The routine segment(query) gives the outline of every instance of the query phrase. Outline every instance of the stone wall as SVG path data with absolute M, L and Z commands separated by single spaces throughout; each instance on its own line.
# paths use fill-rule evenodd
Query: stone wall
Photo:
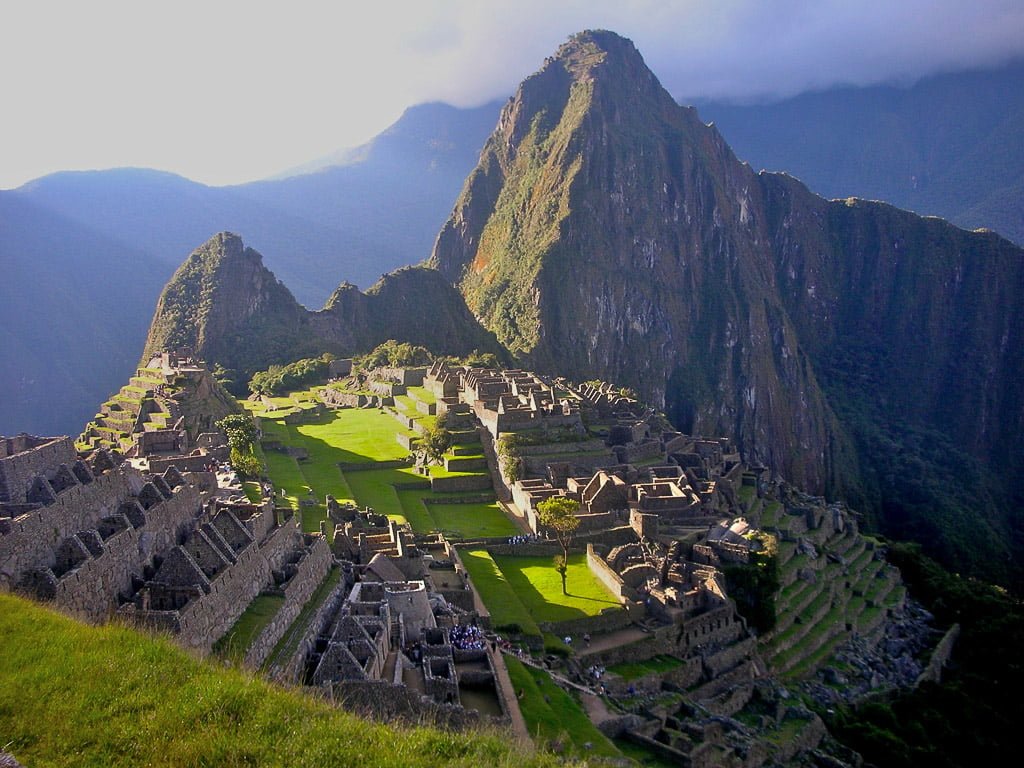
M 942 671 L 952 655 L 953 650 L 960 633 L 960 624 L 954 624 L 945 634 L 933 651 L 927 666 L 920 674 L 915 685 L 919 685 L 924 682 L 932 682 L 937 683 L 941 681 Z
M 570 636 L 575 638 L 585 633 L 611 633 L 625 628 L 634 622 L 642 620 L 646 612 L 641 604 L 629 603 L 620 608 L 607 608 L 601 613 L 595 616 L 559 622 L 545 622 L 539 623 L 540 628 L 559 637 Z
M 285 599 L 274 617 L 255 639 L 246 654 L 244 663 L 255 668 L 261 666 L 331 569 L 334 561 L 326 538 L 318 537 L 312 543 L 309 550 L 298 564 L 296 573 L 283 588 Z
M 621 578 L 595 551 L 592 543 L 587 543 L 587 563 L 588 567 L 595 577 L 622 603 L 627 599 L 636 600 L 636 591 L 624 584 Z
M 351 583 L 343 577 L 309 619 L 301 637 L 297 641 L 293 652 L 279 664 L 271 666 L 268 673 L 271 678 L 286 684 L 294 684 L 302 682 L 308 657 L 315 647 L 318 637 L 325 632 L 334 619 L 351 588 Z
M 346 708 L 374 719 L 387 721 L 398 719 L 414 725 L 427 725 L 454 730 L 474 728 L 488 723 L 492 724 L 507 725 L 507 718 L 484 717 L 474 710 L 466 710 L 460 706 L 439 704 L 403 685 L 395 685 L 382 681 L 341 681 L 333 685 L 333 697 Z
M 621 463 L 633 464 L 645 461 L 659 456 L 664 457 L 665 453 L 659 440 L 654 440 L 641 443 L 633 443 L 623 446 L 616 447 L 616 455 Z
M 589 474 L 604 469 L 618 465 L 618 459 L 610 451 L 606 453 L 594 453 L 568 452 L 559 454 L 557 461 L 570 463 L 573 467 L 584 471 Z M 546 456 L 523 456 L 522 460 L 525 471 L 528 475 L 546 475 L 548 465 L 553 461 L 552 457 Z
M 137 578 L 143 573 L 144 566 L 150 564 L 154 556 L 174 546 L 179 536 L 191 526 L 199 509 L 199 494 L 189 486 L 180 486 L 175 495 L 143 513 L 140 508 L 137 513 L 144 516 L 144 522 L 137 528 L 130 524 L 103 541 L 100 555 L 92 555 L 71 570 L 59 576 L 54 601 L 56 608 L 90 621 L 100 621 L 110 617 L 118 609 L 118 596 L 131 594 L 133 576 Z
M 77 482 L 56 493 L 52 502 L 12 519 L 7 533 L 0 536 L 0 588 L 11 588 L 22 574 L 31 569 L 47 568 L 56 565 L 56 551 L 63 542 L 79 532 L 99 529 L 102 519 L 120 514 L 122 504 L 128 502 L 131 507 L 136 499 L 143 500 L 141 507 L 149 513 L 145 517 L 148 524 L 156 524 L 155 530 L 164 530 L 163 517 L 170 516 L 172 528 L 180 524 L 184 506 L 193 516 L 199 512 L 199 494 L 190 486 L 182 486 L 169 500 L 147 481 L 142 474 L 125 465 L 96 476 L 88 483 Z M 146 548 L 154 549 L 149 543 L 147 538 Z
M 3 446 L 0 459 L 0 502 L 22 503 L 26 502 L 26 494 L 35 476 L 51 472 L 61 464 L 73 465 L 77 459 L 73 442 L 70 437 L 47 438 L 36 438 L 26 435 L 20 435 L 14 438 L 0 438 L 0 442 Z
M 152 456 L 148 457 L 150 471 L 156 473 L 162 473 L 172 466 L 177 468 L 180 472 L 203 472 L 212 461 L 217 461 L 216 457 L 210 454 L 184 456 L 182 455 L 165 457 L 161 456 Z
M 564 442 L 548 443 L 537 445 L 524 445 L 515 447 L 516 453 L 522 456 L 531 456 L 540 455 L 590 453 L 607 450 L 603 440 L 593 439 L 577 442 Z M 611 451 L 607 451 L 610 456 Z
M 486 474 L 446 477 L 432 477 L 430 480 L 432 491 L 442 493 L 449 493 L 484 490 L 492 487 L 491 478 Z
M 237 554 L 237 560 L 209 581 L 209 593 L 199 593 L 179 611 L 157 611 L 138 609 L 132 603 L 123 607 L 120 612 L 126 619 L 160 629 L 169 629 L 177 635 L 178 643 L 207 654 L 216 641 L 226 634 L 257 595 L 272 583 L 272 571 L 280 566 L 290 553 L 302 544 L 298 516 L 294 516 L 272 532 L 263 542 L 252 544 Z
M 326 387 L 318 391 L 317 396 L 319 400 L 330 407 L 341 407 L 362 408 L 371 405 L 375 407 L 379 406 L 380 402 L 379 397 L 375 395 L 371 396 L 358 393 L 341 391 L 330 387 Z
M 614 675 L 609 675 L 602 678 L 602 682 L 612 695 L 627 695 L 629 686 L 638 691 L 656 694 L 661 691 L 663 682 L 676 686 L 681 689 L 687 689 L 695 685 L 701 680 L 703 673 L 703 667 L 700 657 L 691 657 L 680 661 L 681 665 L 665 672 L 656 672 L 630 680 Z

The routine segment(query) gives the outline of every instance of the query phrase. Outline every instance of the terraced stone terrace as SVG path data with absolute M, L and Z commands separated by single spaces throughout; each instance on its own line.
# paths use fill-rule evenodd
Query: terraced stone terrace
M 101 405 L 100 410 L 79 437 L 77 447 L 82 450 L 90 450 L 100 448 L 127 451 L 133 446 L 132 436 L 137 424 L 145 431 L 166 428 L 172 415 L 169 410 L 172 406 L 163 400 L 157 400 L 152 397 L 154 390 L 166 385 L 161 369 L 138 368 L 135 376 L 114 395 Z
M 874 638 L 882 626 L 888 610 L 903 605 L 906 590 L 900 585 L 898 571 L 881 560 L 876 540 L 859 534 L 852 525 L 844 532 L 807 531 L 802 517 L 786 514 L 779 502 L 768 502 L 756 510 L 751 504 L 751 512 L 761 511 L 761 527 L 777 532 L 780 538 L 798 536 L 813 546 L 813 553 L 793 541 L 780 541 L 778 559 L 781 588 L 776 599 L 777 625 L 761 638 L 761 650 L 772 669 L 784 679 L 802 679 L 811 675 L 828 662 L 835 651 L 853 636 Z

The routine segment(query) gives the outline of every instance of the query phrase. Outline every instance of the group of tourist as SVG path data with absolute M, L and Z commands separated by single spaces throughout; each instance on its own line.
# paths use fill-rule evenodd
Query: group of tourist
M 537 541 L 541 538 L 536 534 L 530 533 L 532 534 L 522 534 L 509 537 L 508 542 L 509 545 L 517 546 L 532 543 Z
M 473 625 L 453 625 L 449 632 L 450 640 L 453 647 L 457 649 L 468 650 L 484 650 L 486 641 L 483 632 L 480 627 Z
M 595 680 L 600 680 L 603 675 L 605 674 L 606 670 L 604 666 L 597 665 L 593 665 L 587 668 L 587 675 Z

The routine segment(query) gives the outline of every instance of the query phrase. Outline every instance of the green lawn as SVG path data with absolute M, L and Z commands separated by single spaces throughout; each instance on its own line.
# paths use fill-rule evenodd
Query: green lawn
M 409 453 L 396 441 L 396 434 L 406 431 L 393 417 L 374 409 L 341 409 L 328 412 L 314 422 L 288 426 L 282 420 L 264 419 L 263 426 L 265 439 L 304 449 L 310 458 L 298 461 L 279 452 L 265 451 L 268 474 L 276 486 L 285 489 L 287 503 L 299 510 L 301 500 L 312 498 L 318 503 L 315 507 L 301 507 L 304 530 L 316 532 L 325 516 L 324 497 L 329 494 L 341 501 L 350 500 L 362 507 L 367 506 L 402 523 L 409 522 L 417 532 L 443 531 L 454 538 L 503 537 L 520 532 L 495 503 L 452 504 L 425 506 L 421 500 L 431 495 L 430 489 L 396 490 L 395 485 L 430 482 L 411 467 L 341 470 L 338 464 L 371 464 L 402 459 Z M 430 475 L 436 477 L 454 477 L 481 474 L 477 472 L 450 472 L 441 467 L 430 467 Z
M 617 608 L 621 605 L 594 576 L 586 565 L 586 556 L 581 553 L 569 556 L 567 579 L 567 595 L 562 594 L 560 574 L 554 569 L 551 558 L 535 557 L 499 556 L 495 558 L 496 563 L 519 599 L 537 622 L 557 622 L 597 615 L 607 608 Z
M 459 554 L 474 584 L 476 589 L 491 615 L 492 623 L 498 629 L 512 625 L 518 625 L 525 634 L 540 636 L 541 632 L 530 612 L 519 599 L 515 591 L 487 550 L 460 550 Z
M 407 392 L 414 395 L 416 399 L 427 404 L 435 404 L 437 400 L 436 396 L 432 392 L 421 386 L 411 386 L 407 388 Z
M 482 599 L 490 612 L 494 625 L 498 627 L 517 624 L 528 634 L 540 634 L 537 622 L 556 622 L 582 618 L 599 614 L 604 608 L 616 608 L 620 605 L 587 568 L 584 554 L 570 556 L 567 582 L 569 595 L 562 595 L 560 577 L 553 567 L 551 559 L 544 557 L 524 557 L 500 556 L 493 558 L 484 550 L 461 550 L 460 555 Z
M 400 432 L 408 433 L 392 416 L 374 409 L 349 409 L 330 411 L 317 421 L 295 426 L 294 430 L 306 438 L 301 444 L 309 450 L 312 458 L 314 451 L 310 448 L 318 443 L 328 452 L 316 451 L 316 453 L 332 459 L 336 462 L 357 463 L 403 459 L 410 453 L 397 442 L 396 435 Z
M 398 483 L 412 482 L 418 478 L 413 472 L 396 469 L 381 469 L 379 470 L 370 470 L 350 471 L 345 473 L 346 480 L 358 505 L 372 507 L 376 512 L 397 518 L 404 517 L 404 512 L 394 485 Z M 422 495 L 430 491 L 416 491 Z
M 606 669 L 628 680 L 636 679 L 652 673 L 663 673 L 679 667 L 683 664 L 682 660 L 672 656 L 660 655 L 642 662 L 627 662 L 610 666 Z
M 470 539 L 474 538 L 507 537 L 522 533 L 517 525 L 508 518 L 496 502 L 489 503 L 445 504 L 424 504 L 436 527 L 452 537 Z
M 214 652 L 220 656 L 241 663 L 253 641 L 274 617 L 285 601 L 282 595 L 258 595 L 228 632 L 214 646 Z
M 505 660 L 513 686 L 519 696 L 519 705 L 530 734 L 539 745 L 547 744 L 582 758 L 593 756 L 621 757 L 621 753 L 592 723 L 580 705 L 571 695 L 554 683 L 546 672 L 524 664 L 512 657 L 506 655 Z
M 381 766 L 418 768 L 428 766 L 494 766 L 498 768 L 563 765 L 561 758 L 520 748 L 498 731 L 457 733 L 422 727 L 401 727 L 370 722 L 295 690 L 276 687 L 255 675 L 201 661 L 169 640 L 114 625 L 89 627 L 21 598 L 0 594 L 0 637 L 4 642 L 4 661 L 0 666 L 0 747 L 26 766 L 106 766 L 111 768 L 193 766 Z
M 243 484 L 244 492 L 248 500 L 253 503 L 260 503 L 262 499 L 262 492 L 259 483 L 254 481 L 248 481 Z

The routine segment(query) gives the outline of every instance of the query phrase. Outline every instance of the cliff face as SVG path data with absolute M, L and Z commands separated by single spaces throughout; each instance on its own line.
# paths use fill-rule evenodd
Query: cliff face
M 493 336 L 485 331 L 473 317 L 459 293 L 436 272 L 421 268 L 407 268 L 387 275 L 365 293 L 348 284 L 338 287 L 321 311 L 307 311 L 263 264 L 259 252 L 245 246 L 237 235 L 221 232 L 191 254 L 166 286 L 158 302 L 145 347 L 144 360 L 164 349 L 189 348 L 211 365 L 217 363 L 235 372 L 237 382 L 244 383 L 256 370 L 329 351 L 341 357 L 363 353 L 390 338 L 420 344 L 438 353 L 465 354 L 475 349 L 493 351 L 498 348 Z
M 666 411 L 682 429 L 734 435 L 751 458 L 761 459 L 801 484 L 824 488 L 832 454 L 846 442 L 823 396 L 775 284 L 762 191 L 755 174 L 737 161 L 714 129 L 702 124 L 694 111 L 676 106 L 629 42 L 609 33 L 586 33 L 568 43 L 523 85 L 507 107 L 434 250 L 434 264 L 461 287 L 471 308 L 505 345 L 537 367 L 584 379 L 595 375 L 633 386 Z
M 997 504 L 1020 491 L 1020 480 L 1006 482 L 1008 469 L 1020 477 L 1024 403 L 1021 392 L 1024 321 L 1017 297 L 1024 286 L 1022 250 L 992 234 L 963 232 L 940 220 L 924 219 L 878 203 L 822 200 L 789 176 L 754 172 L 738 161 L 713 126 L 703 124 L 693 109 L 676 106 L 629 41 L 604 31 L 575 35 L 510 100 L 436 243 L 431 263 L 462 291 L 472 312 L 527 364 L 579 378 L 597 376 L 630 385 L 664 409 L 681 429 L 734 435 L 749 458 L 762 461 L 813 490 L 851 494 L 877 512 L 898 497 L 913 497 L 914 462 L 894 471 L 891 453 L 925 457 L 920 484 L 956 483 L 965 459 L 982 463 L 970 470 L 980 503 L 977 527 L 988 546 L 1006 553 L 1013 524 Z M 930 524 L 923 503 L 904 526 Z

